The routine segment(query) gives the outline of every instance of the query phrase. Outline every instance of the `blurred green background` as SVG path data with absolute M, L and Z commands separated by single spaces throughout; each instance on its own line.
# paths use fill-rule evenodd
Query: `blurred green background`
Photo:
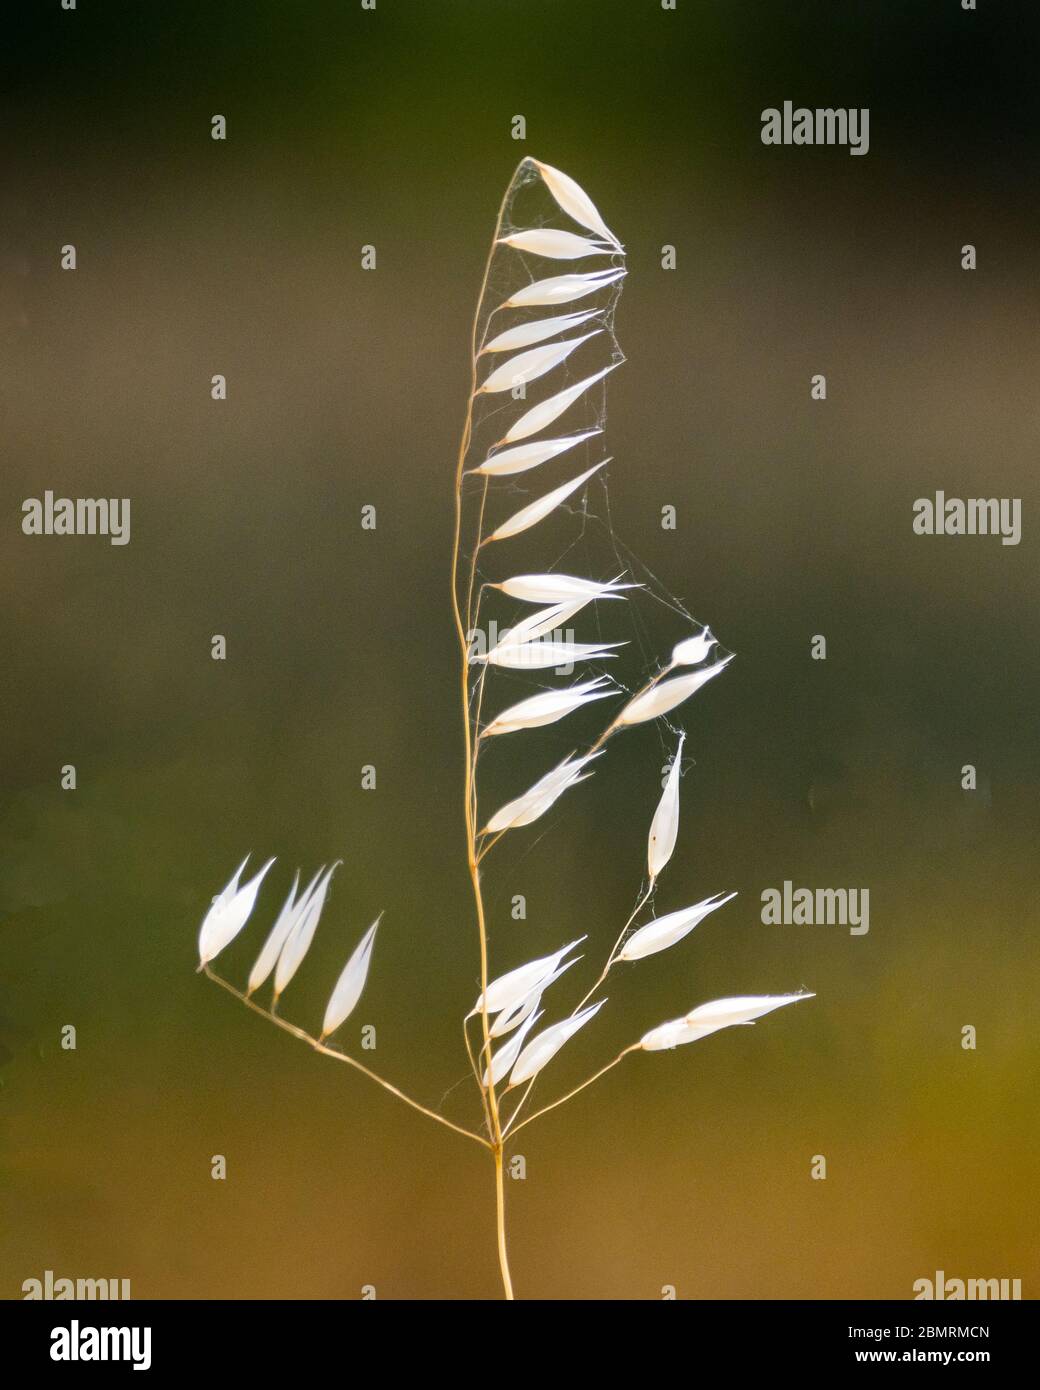
M 457 1022 L 476 993 L 476 936 L 462 853 L 456 652 L 448 605 L 452 472 L 468 379 L 468 327 L 496 207 L 518 159 L 533 153 L 579 178 L 630 250 L 616 333 L 630 361 L 609 387 L 610 508 L 617 533 L 740 657 L 684 714 L 688 757 L 680 846 L 658 892 L 660 913 L 726 887 L 741 895 L 679 947 L 612 978 L 610 1004 L 538 1083 L 543 1100 L 570 1086 L 651 1025 L 720 994 L 816 990 L 815 1002 L 669 1055 L 637 1056 L 518 1141 L 529 1175 L 508 1187 L 514 1280 L 522 1297 L 656 1298 L 668 1283 L 683 1297 L 907 1298 L 921 1276 L 1016 1277 L 1037 1290 L 1037 603 L 1035 30 L 1015 6 L 780 4 L 427 0 L 210 6 L 112 3 L 36 12 L 4 98 L 2 576 L 3 787 L 0 795 L 1 1293 L 43 1273 L 131 1279 L 134 1297 L 357 1297 L 366 1283 L 388 1298 L 497 1296 L 491 1170 L 484 1156 L 273 1029 L 194 974 L 197 922 L 245 852 L 279 855 L 252 925 L 221 965 L 240 984 L 295 868 L 345 858 L 311 956 L 284 1002 L 285 1015 L 314 1027 L 341 962 L 378 909 L 387 911 L 366 996 L 352 1023 L 377 1026 L 379 1070 L 463 1123 L 477 1119 Z M 493 973 L 586 932 L 601 959 L 634 901 L 666 749 L 655 729 L 623 739 L 541 828 L 505 840 L 488 879 Z M 1023 499 L 1023 543 L 914 537 L 911 505 L 933 491 Z M 22 536 L 20 503 L 49 487 L 60 495 L 132 497 L 132 543 Z M 760 110 L 794 103 L 871 108 L 871 153 L 761 146 Z M 783 883 L 870 888 L 871 930 L 761 925 L 759 893 Z M 513 794 L 573 744 L 577 723 L 497 753 L 493 785 Z M 532 569 L 548 558 L 535 531 L 514 552 Z M 651 635 L 664 648 L 682 632 L 657 609 Z M 575 970 L 555 990 L 568 1009 L 585 989 Z M 827 373 L 829 400 L 809 402 L 811 373 Z M 226 373 L 230 399 L 211 402 L 209 379 Z M 228 636 L 228 661 L 210 660 L 211 634 Z M 978 245 L 979 270 L 960 270 L 963 243 Z M 360 270 L 361 244 L 377 245 L 378 271 Z M 65 242 L 79 249 L 75 274 L 58 270 Z M 808 659 L 814 633 L 828 637 L 827 662 Z M 979 767 L 979 790 L 960 790 L 963 764 Z M 378 531 L 360 530 L 361 505 L 378 507 Z M 227 1155 L 228 1181 L 210 1180 L 212 1154 Z M 527 896 L 528 920 L 510 920 L 512 894 Z M 227 142 L 209 139 L 216 112 L 228 116 Z M 678 270 L 660 270 L 664 243 L 678 247 Z M 659 529 L 664 504 L 678 507 L 678 530 Z

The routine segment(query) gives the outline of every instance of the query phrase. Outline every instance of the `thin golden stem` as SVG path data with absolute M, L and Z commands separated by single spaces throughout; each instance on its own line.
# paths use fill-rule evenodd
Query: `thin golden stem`
M 481 1136 L 457 1124 L 415 1100 L 363 1064 L 346 1054 L 327 1046 L 321 1038 L 317 1038 L 282 1018 L 272 1011 L 265 1009 L 249 996 L 215 973 L 207 965 L 202 969 L 205 975 L 233 995 L 254 1012 L 272 1022 L 278 1027 L 295 1037 L 306 1042 L 319 1053 L 351 1066 L 390 1093 L 414 1109 L 444 1126 L 479 1143 L 486 1148 L 491 1149 L 491 1144 Z
M 614 1067 L 630 1053 L 639 1049 L 638 1042 L 626 1048 L 612 1060 L 575 1088 L 553 1102 L 537 1111 L 518 1124 L 513 1124 L 520 1106 L 507 1127 L 507 1133 L 514 1134 L 532 1122 L 574 1097 Z M 526 1097 L 521 1098 L 521 1105 Z
M 469 1016 L 463 1020 L 463 1031 L 466 1050 L 472 1072 L 480 1093 L 485 1116 L 485 1121 L 490 1131 L 490 1124 L 481 1078 L 476 1059 L 473 1052 L 468 1030 Z
M 475 743 L 480 730 L 471 723 L 468 637 L 471 621 L 478 552 L 482 543 L 483 518 L 488 486 L 485 475 L 477 528 L 465 590 L 465 618 L 460 600 L 459 574 L 462 536 L 462 492 L 466 460 L 472 439 L 478 351 L 477 336 L 490 270 L 510 194 L 517 177 L 515 173 L 502 199 L 478 297 L 471 337 L 471 387 L 457 462 L 455 486 L 455 530 L 451 567 L 452 606 L 460 648 L 462 710 L 465 747 L 465 774 L 464 799 L 467 865 L 470 877 L 477 920 L 480 956 L 482 1055 L 490 1049 L 490 1027 L 487 1003 L 488 971 L 487 927 L 476 847 L 476 814 Z M 505 1297 L 513 1298 L 506 1243 L 501 1119 L 493 1080 L 489 1075 L 487 1087 L 480 1087 L 485 1106 L 496 1169 L 496 1217 L 498 1256 Z
M 482 538 L 483 522 L 488 493 L 489 479 L 484 475 L 482 482 L 481 496 L 476 533 L 476 543 L 471 565 L 467 590 L 466 613 L 466 623 L 467 631 L 472 630 L 474 623 L 473 600 L 476 576 L 476 554 L 483 542 Z
M 652 894 L 657 880 L 652 877 L 645 892 L 639 900 L 630 915 L 620 933 L 608 957 L 602 972 L 596 981 L 572 1012 L 571 1018 L 582 1009 L 587 1002 L 603 983 L 616 960 L 617 954 L 622 945 L 630 927 Z
M 478 862 L 482 861 L 485 856 L 506 832 L 500 830 L 489 839 L 485 839 L 477 856 Z
M 523 1108 L 531 1093 L 536 1078 L 532 1077 L 527 1083 L 504 1128 L 504 1136 L 508 1136 L 513 1130 L 520 1112 Z
M 479 675 L 477 685 L 477 697 L 473 721 L 474 731 L 473 756 L 473 782 L 474 790 L 473 821 L 475 827 L 478 823 L 476 775 L 477 765 L 481 750 L 480 733 L 480 728 L 485 680 L 487 669 L 484 665 Z M 477 853 L 477 859 L 478 865 L 481 856 Z
M 511 1277 L 509 1268 L 505 1226 L 504 1165 L 502 1149 L 500 1145 L 494 1151 L 496 1188 L 496 1221 L 498 1252 L 503 1282 L 505 1298 L 511 1302 L 514 1298 Z

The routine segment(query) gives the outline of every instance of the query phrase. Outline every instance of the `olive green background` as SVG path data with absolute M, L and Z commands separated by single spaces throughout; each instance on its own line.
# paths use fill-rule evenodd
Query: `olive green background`
M 1037 1293 L 1038 648 L 1036 35 L 1017 6 L 698 3 L 396 0 L 309 5 L 88 4 L 25 10 L 4 107 L 2 610 L 3 785 L 0 797 L 1 1293 L 14 1299 L 32 1275 L 130 1278 L 134 1297 L 234 1297 L 496 1297 L 491 1169 L 487 1157 L 256 1018 L 194 973 L 197 923 L 244 853 L 279 856 L 251 926 L 220 963 L 240 983 L 295 869 L 344 858 L 311 956 L 283 1002 L 285 1015 L 315 1027 L 336 972 L 375 912 L 387 911 L 358 1022 L 377 1026 L 377 1068 L 461 1122 L 477 1121 L 458 1021 L 476 993 L 476 936 L 462 853 L 457 657 L 448 605 L 452 472 L 468 379 L 468 330 L 495 209 L 517 161 L 528 152 L 568 170 L 587 187 L 630 251 L 616 331 L 629 360 L 609 386 L 610 507 L 616 532 L 740 657 L 682 716 L 688 735 L 680 847 L 659 888 L 660 913 L 728 887 L 741 895 L 676 949 L 612 977 L 609 1005 L 538 1083 L 548 1100 L 651 1025 L 720 994 L 816 990 L 815 1001 L 670 1055 L 638 1056 L 521 1138 L 528 1178 L 508 1188 L 514 1279 L 523 1297 L 700 1298 L 907 1298 L 921 1276 L 1016 1277 Z M 604 955 L 634 900 L 667 746 L 648 728 L 628 734 L 540 828 L 504 840 L 488 880 L 493 973 L 589 932 L 587 967 Z M 44 492 L 132 497 L 132 542 L 23 537 L 20 503 Z M 1023 542 L 913 536 L 912 501 L 935 492 L 1022 498 Z M 871 152 L 761 146 L 760 110 L 783 103 L 871 108 Z M 761 925 L 759 894 L 783 883 L 870 888 L 871 930 Z M 497 750 L 488 803 L 527 784 L 593 722 Z M 648 636 L 661 650 L 685 631 L 654 608 Z M 537 531 L 515 545 L 520 569 L 546 561 Z M 554 989 L 568 1010 L 584 990 L 576 970 Z M 811 373 L 827 373 L 829 400 L 809 401 Z M 65 242 L 79 249 L 75 274 L 57 268 Z M 228 636 L 228 661 L 210 660 L 211 634 Z M 208 136 L 213 112 L 228 116 L 227 142 Z M 963 243 L 978 246 L 979 270 L 960 270 Z M 209 399 L 215 372 L 228 376 L 228 402 Z M 377 245 L 378 271 L 360 270 L 363 243 Z M 979 768 L 978 791 L 960 790 L 963 764 Z M 361 505 L 378 507 L 378 530 L 360 530 Z M 678 270 L 660 270 L 661 245 L 677 246 Z M 828 637 L 827 662 L 808 658 L 815 633 Z M 77 1026 L 77 1051 L 59 1049 L 63 1024 Z

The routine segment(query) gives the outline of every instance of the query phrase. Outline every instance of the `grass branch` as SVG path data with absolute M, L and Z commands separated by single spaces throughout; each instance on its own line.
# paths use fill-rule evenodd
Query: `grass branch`
M 629 1053 L 640 1050 L 637 1042 L 626 1048 L 613 1059 L 565 1095 L 538 1110 L 519 1123 L 515 1123 L 520 1108 L 527 1096 L 523 1096 L 512 1116 L 506 1131 L 509 1134 L 514 1134 L 537 1119 L 562 1105 L 577 1095 L 620 1063 Z
M 237 998 L 251 1010 L 293 1036 L 309 1044 L 315 1051 L 354 1068 L 391 1094 L 412 1108 L 445 1127 L 478 1143 L 483 1147 L 491 1149 L 490 1143 L 480 1135 L 457 1124 L 435 1111 L 418 1102 L 372 1070 L 349 1055 L 329 1046 L 303 1029 L 278 1016 L 275 1012 L 264 1008 L 248 995 L 214 972 L 206 965 L 202 972 L 211 980 Z
M 630 914 L 617 939 L 598 978 L 568 1016 L 572 1018 L 584 1007 L 605 981 L 631 926 L 651 895 L 655 886 L 655 880 L 651 879 L 647 888 Z M 512 1128 L 522 1107 L 526 1104 L 537 1078 L 536 1074 L 526 1083 L 526 1087 L 510 1118 L 507 1128 L 507 1133 Z

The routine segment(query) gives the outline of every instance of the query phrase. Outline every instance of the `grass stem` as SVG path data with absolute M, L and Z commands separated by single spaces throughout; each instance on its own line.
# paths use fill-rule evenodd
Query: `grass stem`
M 455 484 L 455 527 L 451 566 L 451 591 L 454 620 L 460 648 L 461 694 L 465 752 L 464 813 L 467 863 L 477 920 L 480 957 L 482 1056 L 490 1052 L 490 1027 L 486 997 L 488 982 L 488 950 L 486 916 L 481 886 L 477 841 L 476 748 L 479 735 L 479 704 L 476 720 L 471 716 L 469 647 L 478 554 L 483 540 L 482 533 L 488 482 L 484 476 L 478 520 L 465 583 L 465 609 L 460 598 L 460 580 L 465 466 L 472 440 L 478 352 L 477 339 L 492 261 L 513 187 L 524 164 L 520 164 L 503 197 L 486 261 L 472 326 L 470 395 L 458 454 Z M 480 1085 L 479 1069 L 474 1067 L 486 1113 L 496 1174 L 496 1223 L 499 1266 L 505 1297 L 512 1300 L 513 1294 L 506 1239 L 502 1143 L 503 1135 L 494 1081 L 489 1074 L 487 1087 Z M 472 1055 L 467 1032 L 467 1051 Z
M 457 1124 L 435 1111 L 424 1106 L 372 1070 L 349 1055 L 328 1046 L 321 1040 L 277 1015 L 273 1010 L 265 1009 L 249 996 L 205 966 L 204 971 L 205 975 L 237 998 L 250 1009 L 300 1040 L 306 1041 L 317 1052 L 353 1067 L 381 1087 L 414 1109 L 444 1126 L 475 1141 L 486 1148 L 491 1149 L 491 1144 L 480 1135 Z

